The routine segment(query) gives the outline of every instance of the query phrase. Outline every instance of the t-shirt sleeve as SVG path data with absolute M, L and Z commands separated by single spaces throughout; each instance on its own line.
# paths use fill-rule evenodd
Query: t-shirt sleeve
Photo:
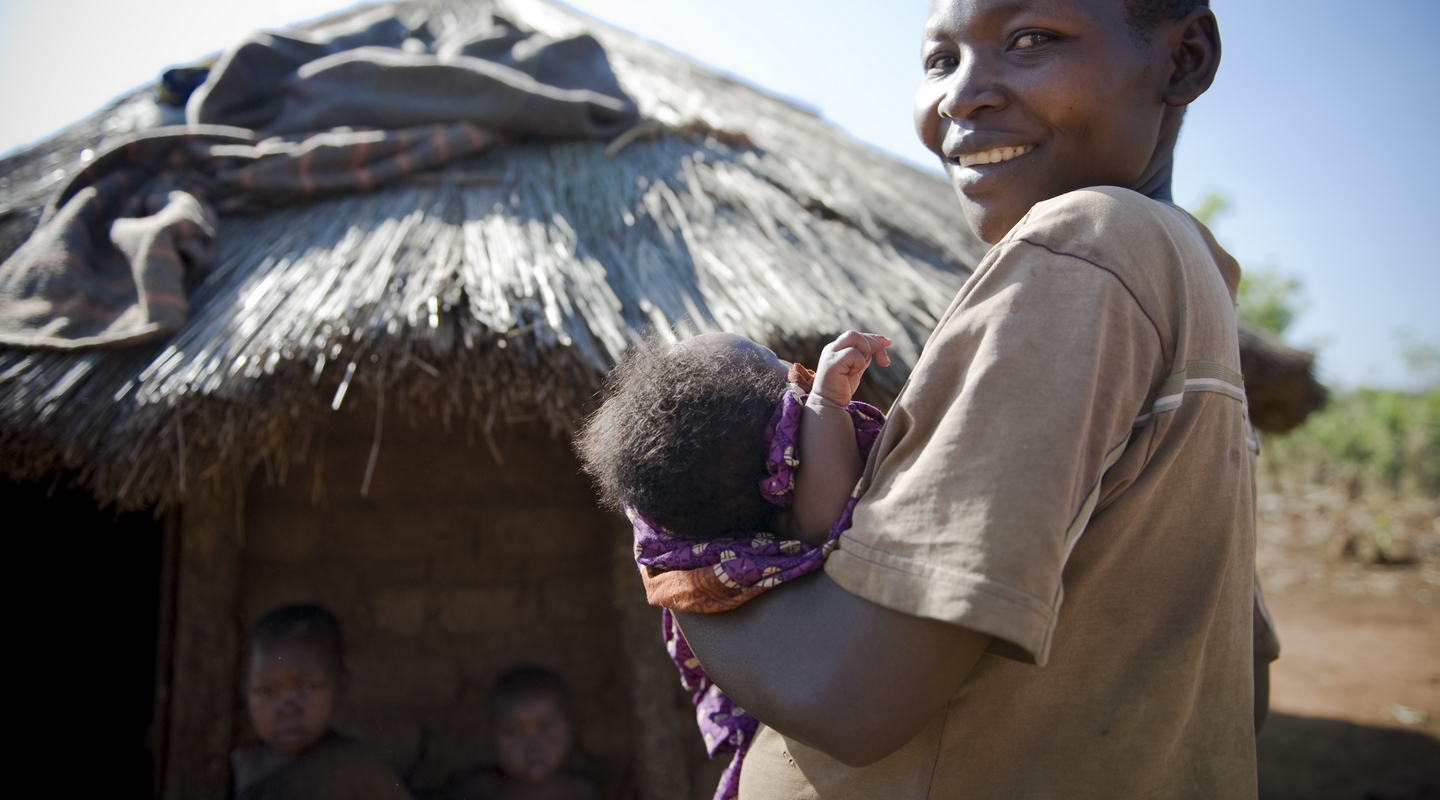
M 866 468 L 864 496 L 855 512 L 852 526 L 827 564 L 827 573 L 848 591 L 899 612 L 945 621 L 991 635 L 1020 649 L 1016 656 L 1044 664 L 1062 596 L 1061 576 L 1067 559 L 1100 500 L 1102 477 L 1125 451 L 1136 422 L 1165 368 L 1158 329 L 1123 283 L 1104 267 L 1021 240 L 1007 240 L 992 251 L 935 331 L 894 409 Z

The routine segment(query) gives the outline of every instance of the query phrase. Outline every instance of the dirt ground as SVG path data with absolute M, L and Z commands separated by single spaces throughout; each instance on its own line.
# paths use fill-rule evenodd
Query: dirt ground
M 1261 799 L 1266 800 L 1416 800 L 1440 797 L 1440 503 L 1364 497 L 1354 500 L 1338 489 L 1289 484 L 1272 475 L 1262 476 L 1256 563 L 1282 643 L 1282 657 L 1272 667 L 1272 713 L 1259 742 Z

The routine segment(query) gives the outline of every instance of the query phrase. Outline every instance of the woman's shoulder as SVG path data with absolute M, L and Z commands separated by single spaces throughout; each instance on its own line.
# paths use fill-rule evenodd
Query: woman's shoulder
M 1177 235 L 1192 245 L 1200 245 L 1198 226 L 1188 214 L 1171 204 L 1152 199 L 1133 191 L 1116 187 L 1092 187 L 1070 192 L 1037 204 L 1000 242 L 1024 242 L 1064 254 L 1103 264 L 1130 255 L 1175 250 Z
M 1185 211 L 1170 203 L 1155 200 L 1130 190 L 1113 187 L 1094 187 L 1073 191 L 1035 205 L 995 248 L 991 257 L 997 262 L 1011 262 L 1012 267 L 1057 262 L 1083 269 L 1086 264 L 1118 280 L 1148 309 L 1170 297 L 1187 281 L 1187 275 L 1215 273 L 1218 256 L 1199 223 Z

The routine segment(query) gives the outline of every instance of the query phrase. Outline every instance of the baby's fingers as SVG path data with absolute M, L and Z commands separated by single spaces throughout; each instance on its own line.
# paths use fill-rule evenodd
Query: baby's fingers
M 864 372 L 871 362 L 872 357 L 858 347 L 849 347 L 839 350 L 833 351 L 829 364 L 832 370 L 836 370 L 841 374 L 853 374 L 858 375 Z
M 879 334 L 863 333 L 851 330 L 843 334 L 825 348 L 832 352 L 838 352 L 848 348 L 853 348 L 861 352 L 867 359 L 874 357 L 883 366 L 887 366 L 891 363 L 885 349 L 894 344 L 889 338 Z
M 855 348 L 865 355 L 867 361 L 872 358 L 882 367 L 888 367 L 892 363 L 886 349 L 893 344 L 892 340 L 885 336 L 878 334 L 857 332 L 852 330 L 847 332 L 835 340 L 829 347 L 836 351 L 846 348 Z
M 887 348 L 893 345 L 893 341 L 883 335 L 875 334 L 864 334 L 871 338 L 874 343 L 874 348 L 873 355 L 876 362 L 883 367 L 887 367 L 891 365 L 891 358 L 889 357 Z

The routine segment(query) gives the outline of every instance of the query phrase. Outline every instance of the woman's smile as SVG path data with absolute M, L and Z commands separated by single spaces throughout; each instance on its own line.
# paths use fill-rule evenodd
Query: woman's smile
M 989 149 L 978 153 L 962 154 L 951 157 L 949 160 L 958 167 L 967 168 L 979 165 L 997 164 L 1010 161 L 1028 153 L 1035 149 L 1035 145 L 1020 145 L 1022 146 L 998 147 Z

